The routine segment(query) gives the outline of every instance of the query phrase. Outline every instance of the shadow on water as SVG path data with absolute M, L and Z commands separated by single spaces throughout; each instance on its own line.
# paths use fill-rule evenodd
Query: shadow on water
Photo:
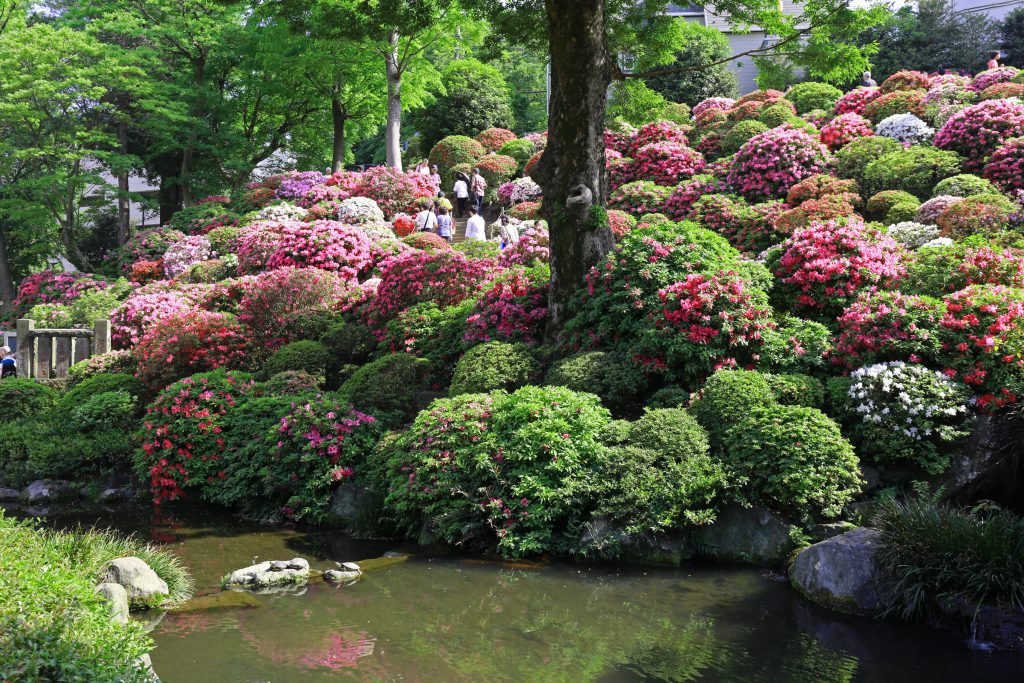
M 973 653 L 949 634 L 901 624 L 852 618 L 823 611 L 797 597 L 780 577 L 759 570 L 702 565 L 673 570 L 587 566 L 562 563 L 501 563 L 465 557 L 420 557 L 372 571 L 348 587 L 317 583 L 289 592 L 253 596 L 245 608 L 152 614 L 155 668 L 165 683 L 249 683 L 255 681 L 487 681 L 600 683 L 705 681 L 803 683 L 984 681 L 998 683 L 1023 680 L 1024 656 Z M 266 526 L 239 521 L 215 509 L 187 507 L 156 511 L 129 507 L 114 514 L 83 510 L 51 516 L 49 524 L 112 526 L 170 546 L 193 572 L 202 593 L 214 590 L 223 574 L 257 559 L 306 557 L 315 568 L 330 568 L 336 562 L 376 557 L 398 545 L 387 541 L 366 541 L 310 529 Z

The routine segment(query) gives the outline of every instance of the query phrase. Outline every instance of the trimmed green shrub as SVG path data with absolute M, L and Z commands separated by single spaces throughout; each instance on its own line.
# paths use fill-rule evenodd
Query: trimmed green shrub
M 327 309 L 306 309 L 297 312 L 287 318 L 286 327 L 290 341 L 318 340 L 340 322 L 338 313 Z
M 719 146 L 718 151 L 718 156 L 729 156 L 736 153 L 749 139 L 760 133 L 768 130 L 769 126 L 757 120 L 745 120 L 737 123 L 726 133 Z
M 67 426 L 74 430 L 85 431 L 96 429 L 108 429 L 128 431 L 138 427 L 136 417 L 138 410 L 138 398 L 126 391 L 110 391 L 94 395 L 72 408 L 66 417 L 68 421 Z
M 887 154 L 898 151 L 903 149 L 902 145 L 894 139 L 879 136 L 856 138 L 836 152 L 837 174 L 840 178 L 855 179 L 862 187 L 864 183 L 864 173 L 868 165 L 873 161 Z
M 102 373 L 91 376 L 72 387 L 59 398 L 57 405 L 58 412 L 64 415 L 68 414 L 91 398 L 109 392 L 125 392 L 137 400 L 144 395 L 144 388 L 140 380 L 131 375 L 123 374 Z
M 534 143 L 527 139 L 519 138 L 520 139 L 511 140 L 503 144 L 498 153 L 515 159 L 521 172 L 528 160 L 533 156 L 536 151 Z
M 456 364 L 449 393 L 455 395 L 475 393 L 485 393 L 501 389 L 512 391 L 536 380 L 540 372 L 540 365 L 525 344 L 495 341 L 478 345 L 468 350 Z
M 867 217 L 872 220 L 882 221 L 888 225 L 907 220 L 912 220 L 916 215 L 917 210 L 920 206 L 920 201 L 913 195 L 902 190 L 886 190 L 872 195 L 866 203 L 865 210 Z
M 672 408 L 678 408 L 688 406 L 690 398 L 690 392 L 679 386 L 672 385 L 660 389 L 655 392 L 647 402 L 646 407 L 651 409 Z
M 266 380 L 280 372 L 301 370 L 318 377 L 326 377 L 329 360 L 329 353 L 326 346 L 318 341 L 305 340 L 290 343 L 283 346 L 274 352 L 267 360 L 261 369 L 259 377 Z
M 424 388 L 424 377 L 426 369 L 426 362 L 411 355 L 403 353 L 394 353 L 382 357 L 357 369 L 338 391 L 339 395 L 349 401 L 358 409 L 382 418 L 401 419 L 412 415 L 415 411 L 416 393 Z
M 428 361 L 431 382 L 440 386 L 448 385 L 454 366 L 468 345 L 465 341 L 467 321 L 477 302 L 471 298 L 455 306 L 440 307 L 432 302 L 417 304 L 405 310 L 395 319 L 388 322 L 385 332 L 384 346 L 399 349 Z
M 136 362 L 130 350 L 114 350 L 71 365 L 68 371 L 68 381 L 67 385 L 69 389 L 93 375 L 105 373 L 112 374 L 134 374 L 137 368 Z
M 442 139 L 434 145 L 429 154 L 429 164 L 437 165 L 442 176 L 442 183 L 444 187 L 451 187 L 454 181 L 454 174 L 457 167 L 463 164 L 471 165 L 485 153 L 483 146 L 469 135 L 451 135 Z
M 4 406 L 5 420 L 15 420 L 21 418 L 35 418 L 42 417 L 55 406 L 60 396 L 60 392 L 52 387 L 40 383 L 34 380 L 25 378 L 6 378 L 0 382 L 0 405 Z
M 975 195 L 992 194 L 999 194 L 999 189 L 988 180 L 972 174 L 960 174 L 948 177 L 937 183 L 932 190 L 931 197 L 945 195 L 963 197 L 970 197 Z
M 775 128 L 788 123 L 798 127 L 805 127 L 807 124 L 796 116 L 788 103 L 783 101 L 779 101 L 764 106 L 757 114 L 756 120 L 768 126 L 768 128 Z
M 326 370 L 326 385 L 330 388 L 337 388 L 350 374 L 347 367 L 354 371 L 355 367 L 366 363 L 377 349 L 378 341 L 369 327 L 357 323 L 350 322 L 333 324 L 320 338 L 320 342 L 328 351 L 328 360 Z
M 762 334 L 761 361 L 758 366 L 773 372 L 792 373 L 808 372 L 818 370 L 826 366 L 825 354 L 833 345 L 831 331 L 822 323 L 784 314 L 777 319 L 778 328 L 764 330 Z
M 604 405 L 616 416 L 639 414 L 640 408 L 640 398 L 646 389 L 648 381 L 642 369 L 627 359 L 614 353 L 598 352 L 588 352 L 559 360 L 550 369 L 545 378 L 545 384 L 566 387 L 576 391 L 592 393 L 600 397 Z
M 708 433 L 686 410 L 679 408 L 666 408 L 645 411 L 644 415 L 631 425 L 629 443 L 640 448 L 656 451 L 670 458 L 679 459 L 707 455 L 709 448 Z
M 720 435 L 733 424 L 741 420 L 758 406 L 774 404 L 774 394 L 765 376 L 757 371 L 721 369 L 710 376 L 701 390 L 698 398 L 690 405 L 690 411 L 700 424 L 713 436 Z
M 269 395 L 282 396 L 291 396 L 309 393 L 316 393 L 323 379 L 313 375 L 303 370 L 291 370 L 275 374 L 263 384 L 264 392 Z
M 832 111 L 836 102 L 843 94 L 841 90 L 827 83 L 813 82 L 805 82 L 794 85 L 786 94 L 786 99 L 793 103 L 796 108 L 798 114 L 804 114 L 816 109 Z
M 903 190 L 922 200 L 929 198 L 937 182 L 955 175 L 960 171 L 962 159 L 956 152 L 942 151 L 929 146 L 914 146 L 908 149 L 891 152 L 869 163 L 863 172 L 864 182 L 864 189 L 867 194 L 873 194 L 886 190 Z
M 780 514 L 798 519 L 833 518 L 860 492 L 859 462 L 850 443 L 844 438 L 838 425 L 817 409 L 798 406 L 786 406 L 767 402 L 753 409 L 726 431 L 721 455 L 726 465 L 743 480 L 741 490 L 749 502 L 762 505 Z
M 801 406 L 820 409 L 824 409 L 825 403 L 825 388 L 820 379 L 804 374 L 766 374 L 765 377 L 777 402 L 783 405 Z
M 452 244 L 453 249 L 462 253 L 467 256 L 467 258 L 480 260 L 485 259 L 497 259 L 501 254 L 501 249 L 499 244 L 491 241 L 475 240 L 464 240 L 464 241 Z

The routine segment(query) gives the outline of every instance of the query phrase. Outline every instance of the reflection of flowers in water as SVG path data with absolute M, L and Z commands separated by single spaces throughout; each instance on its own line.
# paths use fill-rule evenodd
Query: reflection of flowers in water
M 150 520 L 150 540 L 153 542 L 166 544 L 176 542 L 181 539 L 176 531 L 184 526 L 183 522 L 175 518 L 171 513 L 160 507 L 153 505 Z
M 358 658 L 372 656 L 374 650 L 375 640 L 365 638 L 365 633 L 360 633 L 357 639 L 347 640 L 339 634 L 331 634 L 330 643 L 325 652 L 304 657 L 300 662 L 301 666 L 312 668 L 327 668 L 333 670 L 339 670 L 345 668 L 355 668 L 358 664 Z
M 214 624 L 209 615 L 199 612 L 186 612 L 175 614 L 171 614 L 160 624 L 160 631 L 162 635 L 172 635 L 180 637 L 186 637 L 192 634 L 206 632 L 213 628 Z

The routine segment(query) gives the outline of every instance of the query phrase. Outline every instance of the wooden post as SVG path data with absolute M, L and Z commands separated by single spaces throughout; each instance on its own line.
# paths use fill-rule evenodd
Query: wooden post
M 37 339 L 37 347 L 36 352 L 37 356 L 36 365 L 36 377 L 39 379 L 50 379 L 52 375 L 51 371 L 53 356 L 53 337 L 49 336 L 39 336 Z
M 54 378 L 65 378 L 68 374 L 68 367 L 70 366 L 72 349 L 72 337 L 60 337 L 55 340 L 55 348 Z
M 16 335 L 17 343 L 16 360 L 19 376 L 28 378 L 33 376 L 32 359 L 33 361 L 32 344 L 29 338 L 29 333 L 34 330 L 35 322 L 30 319 L 18 319 L 16 322 Z
M 93 349 L 93 355 L 101 355 L 107 353 L 111 350 L 111 328 L 109 320 L 96 320 L 94 324 Z

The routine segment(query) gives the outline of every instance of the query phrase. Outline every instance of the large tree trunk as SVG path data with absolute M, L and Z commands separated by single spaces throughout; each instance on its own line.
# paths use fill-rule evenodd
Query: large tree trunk
M 130 237 L 130 201 L 128 196 L 129 188 L 129 169 L 125 170 L 118 174 L 118 219 L 117 246 L 123 246 Z M 128 138 L 127 125 L 126 121 L 119 121 L 117 130 L 120 155 L 127 156 L 128 151 Z
M 88 271 L 92 270 L 90 262 L 81 250 L 77 242 L 76 227 L 76 213 L 75 190 L 74 186 L 69 184 L 63 207 L 63 215 L 60 221 L 60 230 L 59 234 L 60 242 L 64 249 L 67 260 L 81 271 Z
M 194 73 L 195 99 L 191 113 L 192 121 L 187 138 L 187 142 L 183 151 L 179 177 L 182 201 L 185 206 L 191 205 L 194 199 L 192 193 L 190 184 L 195 150 L 198 139 L 198 120 L 202 118 L 205 112 L 205 94 L 203 90 L 205 83 L 205 53 L 193 63 Z
M 397 31 L 393 31 L 388 35 L 389 50 L 386 56 L 387 96 L 387 120 L 385 133 L 386 145 L 386 159 L 387 165 L 400 171 L 402 170 L 401 131 L 402 104 L 401 99 L 401 80 L 402 76 L 398 61 L 398 49 L 399 35 Z
M 164 225 L 168 224 L 174 214 L 182 208 L 181 186 L 177 181 L 166 176 L 161 176 L 158 199 L 159 203 L 159 221 L 160 225 Z
M 6 238 L 2 231 L 0 231 L 0 311 L 6 313 L 10 312 L 13 302 L 16 297 L 16 290 L 13 273 L 6 252 Z
M 332 152 L 332 171 L 336 173 L 343 170 L 344 166 L 346 149 L 345 130 L 347 119 L 344 109 L 336 93 L 332 98 L 333 151 Z
M 589 269 L 601 262 L 614 245 L 613 236 L 603 209 L 606 192 L 604 129 L 606 94 L 610 79 L 605 39 L 605 0 L 546 0 L 551 62 L 551 110 L 549 114 L 548 144 L 540 163 L 538 177 L 543 189 L 542 213 L 549 223 L 551 283 L 546 337 L 550 343 L 557 340 L 567 320 L 567 307 Z

